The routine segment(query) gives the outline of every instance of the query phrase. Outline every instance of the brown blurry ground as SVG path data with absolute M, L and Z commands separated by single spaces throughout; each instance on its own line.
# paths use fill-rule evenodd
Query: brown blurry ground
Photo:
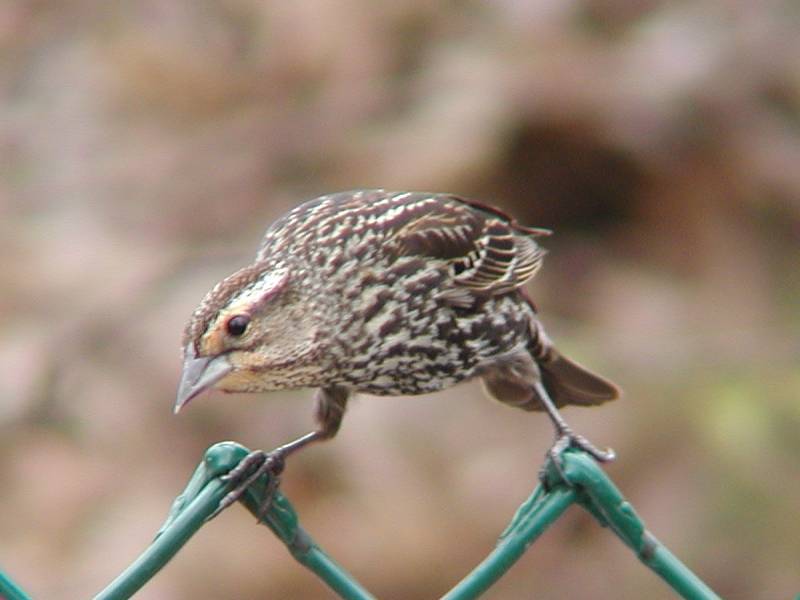
M 310 392 L 203 397 L 177 418 L 170 414 L 180 367 L 179 338 L 188 315 L 213 282 L 249 261 L 268 222 L 296 203 L 328 191 L 364 187 L 450 191 L 495 203 L 532 225 L 553 228 L 546 266 L 530 287 L 553 338 L 576 358 L 615 379 L 626 391 L 624 399 L 599 410 L 566 410 L 575 428 L 619 454 L 607 469 L 658 536 L 726 598 L 788 598 L 800 591 L 800 369 L 800 11 L 796 3 L 513 0 L 483 3 L 153 0 L 138 2 L 5 0 L 0 10 L 0 565 L 39 599 L 89 598 L 115 576 L 145 547 L 208 444 L 230 437 L 252 447 L 270 448 L 308 429 L 313 411 Z M 546 420 L 487 402 L 474 384 L 429 397 L 359 400 L 352 408 L 337 440 L 293 458 L 283 484 L 310 532 L 380 598 L 435 598 L 484 557 L 515 508 L 531 490 L 552 430 Z M 137 598 L 327 598 L 332 596 L 244 511 L 234 508 L 207 526 Z M 575 509 L 540 540 L 487 598 L 672 598 L 671 592 L 608 533 Z

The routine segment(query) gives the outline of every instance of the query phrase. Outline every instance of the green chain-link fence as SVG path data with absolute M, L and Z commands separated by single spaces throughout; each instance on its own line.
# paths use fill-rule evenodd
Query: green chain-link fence
M 583 507 L 604 527 L 608 527 L 651 569 L 684 598 L 695 600 L 719 599 L 717 595 L 644 528 L 643 522 L 605 473 L 589 455 L 569 448 L 560 455 L 560 470 L 550 459 L 545 466 L 543 482 L 519 508 L 493 550 L 476 568 L 444 596 L 444 600 L 466 600 L 476 598 L 491 587 L 522 555 L 541 534 L 573 503 Z M 167 519 L 153 542 L 132 565 L 96 596 L 96 600 L 120 600 L 129 598 L 152 578 L 181 548 L 215 512 L 228 487 L 221 477 L 235 467 L 249 451 L 233 441 L 212 445 L 184 491 L 174 502 Z M 299 562 L 312 571 L 341 597 L 350 600 L 365 600 L 375 598 L 337 563 L 329 557 L 300 525 L 295 509 L 281 492 L 276 491 L 263 521 Z M 248 489 L 241 502 L 256 516 L 263 505 L 268 481 L 265 475 Z M 0 572 L 0 595 L 9 600 L 30 600 L 29 596 L 7 576 Z

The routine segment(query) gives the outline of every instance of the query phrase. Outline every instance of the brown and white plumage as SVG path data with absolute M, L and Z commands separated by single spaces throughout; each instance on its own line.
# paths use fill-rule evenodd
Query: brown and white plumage
M 541 266 L 544 252 L 536 240 L 550 231 L 525 227 L 496 209 L 450 195 L 376 190 L 359 190 L 322 196 L 290 211 L 267 230 L 254 262 L 221 282 L 204 299 L 189 322 L 184 338 L 185 366 L 177 407 L 210 386 L 227 391 L 259 391 L 304 387 L 320 387 L 320 438 L 335 434 L 349 393 L 358 391 L 381 395 L 420 394 L 439 390 L 473 378 L 481 378 L 489 395 L 501 401 L 528 410 L 550 409 L 547 403 L 592 405 L 618 397 L 617 387 L 561 355 L 547 337 L 523 288 Z

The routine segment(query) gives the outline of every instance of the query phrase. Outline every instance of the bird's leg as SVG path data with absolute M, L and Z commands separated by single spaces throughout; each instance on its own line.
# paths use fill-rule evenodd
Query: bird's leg
M 534 385 L 535 390 L 556 431 L 556 441 L 548 451 L 548 455 L 552 460 L 562 479 L 566 480 L 560 461 L 560 454 L 566 449 L 571 447 L 583 450 L 600 462 L 608 462 L 614 460 L 615 456 L 613 449 L 600 450 L 585 437 L 574 432 L 561 415 L 542 382 L 537 380 Z
M 288 456 L 313 443 L 333 438 L 339 430 L 349 396 L 349 390 L 342 386 L 336 385 L 318 389 L 315 395 L 317 402 L 315 416 L 318 426 L 314 431 L 308 433 L 269 452 L 258 450 L 252 451 L 246 456 L 229 472 L 222 479 L 234 487 L 220 502 L 211 518 L 241 498 L 244 493 L 258 478 L 267 473 L 271 475 L 264 496 L 264 503 L 259 509 L 259 521 L 265 515 L 271 503 L 272 498 L 280 483 L 280 477 L 285 465 L 285 461 Z

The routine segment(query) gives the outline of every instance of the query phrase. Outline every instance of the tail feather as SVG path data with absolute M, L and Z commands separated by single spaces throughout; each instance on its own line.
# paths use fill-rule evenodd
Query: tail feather
M 543 411 L 543 406 L 532 384 L 538 380 L 542 382 L 554 403 L 559 407 L 570 404 L 587 406 L 600 404 L 620 397 L 620 390 L 616 385 L 604 378 L 591 372 L 577 363 L 563 356 L 551 345 L 544 356 L 536 360 L 527 352 L 523 351 L 507 356 L 484 369 L 481 375 L 484 387 L 488 395 L 501 402 L 530 411 Z
M 594 373 L 553 349 L 550 356 L 539 362 L 542 382 L 558 407 L 569 404 L 589 406 L 601 404 L 615 399 L 620 396 L 620 390 L 616 385 L 601 376 Z

